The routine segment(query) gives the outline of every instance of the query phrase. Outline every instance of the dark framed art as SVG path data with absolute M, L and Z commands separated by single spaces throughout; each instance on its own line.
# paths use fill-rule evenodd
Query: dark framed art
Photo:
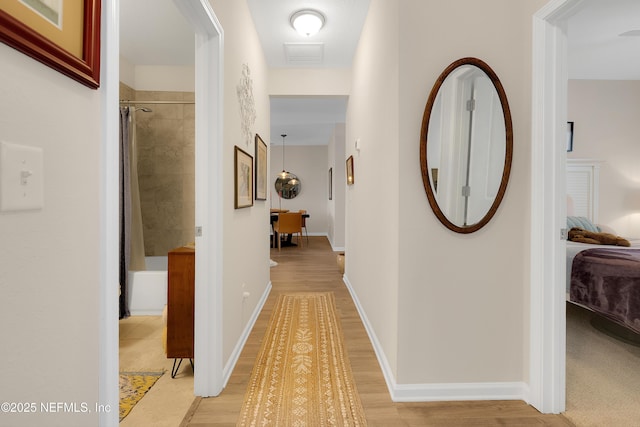
M 100 84 L 100 40 L 101 0 L 1 0 L 0 5 L 0 41 L 92 89 L 98 88 Z
M 253 206 L 253 157 L 235 145 L 234 160 L 234 207 L 237 209 Z
M 573 150 L 573 140 L 574 122 L 567 122 L 567 152 L 572 152 Z
M 257 133 L 255 136 L 255 200 L 267 200 L 267 145 Z
M 329 195 L 328 199 L 331 200 L 332 200 L 332 180 L 333 182 L 332 175 L 332 168 L 329 168 L 328 175 L 328 195 Z
M 347 184 L 350 185 L 354 184 L 354 160 L 352 154 L 346 161 L 346 172 Z

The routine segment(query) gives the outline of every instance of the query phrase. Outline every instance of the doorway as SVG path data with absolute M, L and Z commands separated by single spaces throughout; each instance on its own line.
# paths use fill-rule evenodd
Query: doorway
M 197 250 L 196 260 L 203 267 L 196 269 L 195 358 L 211 361 L 198 367 L 194 380 L 194 394 L 201 396 L 214 396 L 222 389 L 222 366 L 221 289 L 222 239 L 214 238 L 222 232 L 222 193 L 221 189 L 222 153 L 222 29 L 208 1 L 173 0 L 194 30 L 196 49 L 196 153 L 196 204 L 195 213 Z M 103 205 L 100 239 L 103 245 L 101 268 L 104 273 L 100 286 L 100 347 L 102 356 L 99 363 L 100 403 L 113 408 L 118 408 L 118 292 L 114 283 L 118 283 L 118 203 L 117 142 L 118 138 L 119 46 L 118 22 L 119 14 L 118 4 L 107 2 L 103 7 L 103 32 L 104 48 L 102 89 L 104 102 L 103 117 L 104 128 L 103 137 Z M 118 411 L 106 411 L 99 414 L 100 425 L 115 425 L 118 421 Z

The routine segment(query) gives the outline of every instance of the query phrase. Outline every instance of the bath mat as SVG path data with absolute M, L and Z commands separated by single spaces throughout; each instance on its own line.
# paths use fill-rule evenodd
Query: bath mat
M 343 344 L 341 327 L 336 312 L 333 292 L 321 293 L 292 293 L 279 296 L 270 319 L 265 337 L 252 372 L 237 426 L 363 426 L 367 424 L 353 378 L 347 354 Z
M 120 399 L 119 406 L 119 416 L 120 421 L 126 417 L 133 408 L 162 375 L 164 372 L 121 372 L 119 376 Z

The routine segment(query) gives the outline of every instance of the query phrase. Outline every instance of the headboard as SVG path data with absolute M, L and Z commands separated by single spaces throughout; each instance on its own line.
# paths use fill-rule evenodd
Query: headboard
M 598 205 L 599 183 L 599 170 L 601 161 L 589 159 L 567 159 L 567 216 L 580 216 L 588 218 L 594 224 L 598 224 Z

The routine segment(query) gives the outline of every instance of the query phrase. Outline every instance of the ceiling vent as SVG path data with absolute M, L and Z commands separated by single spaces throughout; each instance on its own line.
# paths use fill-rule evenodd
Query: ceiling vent
M 284 43 L 285 57 L 288 65 L 317 65 L 322 64 L 324 52 L 324 43 Z

